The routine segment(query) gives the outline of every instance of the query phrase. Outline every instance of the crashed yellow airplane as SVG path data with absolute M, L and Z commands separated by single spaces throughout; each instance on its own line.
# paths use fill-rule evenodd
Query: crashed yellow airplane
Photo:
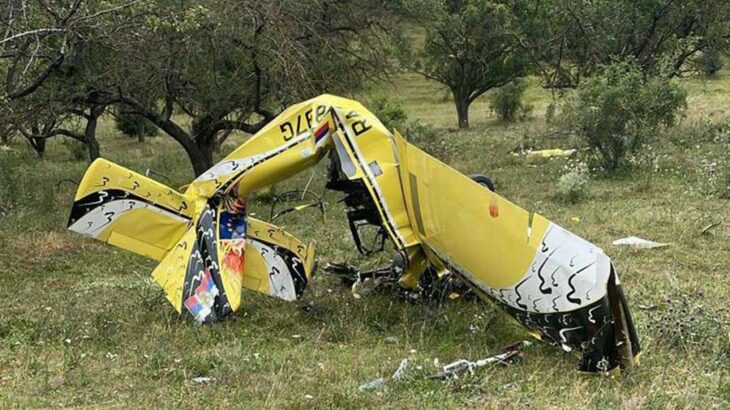
M 348 218 L 359 250 L 365 251 L 356 232 L 361 224 L 374 224 L 391 240 L 397 253 L 392 266 L 401 287 L 416 288 L 423 272 L 450 272 L 469 284 L 482 299 L 493 302 L 538 338 L 567 350 L 581 353 L 580 370 L 597 372 L 630 367 L 639 351 L 637 336 L 613 264 L 601 249 L 542 217 L 524 210 L 407 142 L 396 130 L 391 132 L 360 103 L 328 94 L 291 106 L 227 157 L 194 180 L 182 193 L 103 159 L 93 162 L 78 188 L 68 229 L 160 261 L 152 275 L 177 311 L 200 322 L 213 322 L 239 309 L 243 287 L 291 301 L 301 297 L 314 271 L 314 249 L 279 228 L 246 215 L 246 195 L 291 176 L 330 156 L 328 188 L 344 192 Z

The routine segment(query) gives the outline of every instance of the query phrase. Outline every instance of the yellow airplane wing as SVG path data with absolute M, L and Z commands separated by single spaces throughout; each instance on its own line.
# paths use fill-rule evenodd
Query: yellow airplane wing
M 579 368 L 589 371 L 605 371 L 617 367 L 627 355 L 629 359 L 639 352 L 638 340 L 610 260 L 601 249 L 539 215 L 530 213 L 410 144 L 396 134 L 405 201 L 416 233 L 429 255 L 445 264 L 447 268 L 473 286 L 482 297 L 495 303 L 536 336 L 567 351 L 581 351 L 583 355 Z M 624 347 L 629 352 L 619 352 Z
M 90 166 L 83 178 L 77 191 L 68 224 L 70 230 L 83 234 L 144 256 L 159 260 L 173 247 L 192 224 L 193 210 L 190 201 L 174 190 L 149 178 L 103 159 L 97 159 Z

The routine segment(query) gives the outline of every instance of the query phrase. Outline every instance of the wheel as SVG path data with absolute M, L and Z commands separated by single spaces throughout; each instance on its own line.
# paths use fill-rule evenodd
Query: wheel
M 490 191 L 494 192 L 495 188 L 493 182 L 487 177 L 481 174 L 474 174 L 469 177 L 474 181 L 490 190 Z

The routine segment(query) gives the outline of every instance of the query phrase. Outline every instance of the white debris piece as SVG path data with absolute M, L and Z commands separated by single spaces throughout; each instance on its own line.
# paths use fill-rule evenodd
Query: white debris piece
M 405 374 L 406 369 L 408 365 L 408 359 L 402 359 L 399 366 L 390 378 L 378 378 L 363 384 L 359 386 L 359 391 L 365 391 L 378 389 L 382 387 L 390 380 L 396 381 L 401 381 Z
M 396 381 L 398 381 L 404 376 L 406 368 L 408 364 L 408 359 L 403 359 L 400 363 L 399 367 L 397 369 L 394 373 L 391 378 Z
M 519 356 L 521 347 L 531 346 L 531 343 L 527 341 L 522 341 L 507 347 L 502 353 L 483 359 L 472 361 L 465 359 L 461 359 L 443 366 L 443 371 L 430 376 L 429 379 L 439 379 L 458 378 L 460 374 L 467 373 L 473 376 L 475 369 L 496 363 L 506 363 L 513 358 Z
M 373 380 L 363 384 L 359 386 L 359 390 L 364 391 L 373 390 L 377 389 L 381 387 L 385 384 L 386 380 L 385 378 L 380 378 Z
M 201 376 L 202 377 L 194 377 L 193 376 L 192 381 L 199 384 L 203 384 L 211 382 L 215 379 L 214 378 Z
M 615 240 L 612 244 L 618 246 L 630 246 L 637 249 L 648 249 L 664 247 L 669 246 L 669 243 L 660 243 L 648 240 L 634 236 L 623 238 Z

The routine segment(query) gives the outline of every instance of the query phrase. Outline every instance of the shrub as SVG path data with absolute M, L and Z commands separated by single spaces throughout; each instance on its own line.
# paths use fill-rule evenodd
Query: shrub
M 674 125 L 678 115 L 686 106 L 686 94 L 681 86 L 662 77 L 647 77 L 634 64 L 623 62 L 605 67 L 602 74 L 582 82 L 576 92 L 565 100 L 561 112 L 561 120 L 563 127 L 585 141 L 599 162 L 599 166 L 608 171 L 612 171 L 625 164 L 626 154 L 636 150 L 661 127 Z
M 730 158 L 723 158 L 713 160 L 703 159 L 700 161 L 701 175 L 700 189 L 707 195 L 716 197 L 720 199 L 730 199 Z
M 523 103 L 522 99 L 528 83 L 518 79 L 491 92 L 488 97 L 491 111 L 497 115 L 502 122 L 514 122 L 526 118 L 532 110 L 532 106 Z
M 386 96 L 377 96 L 368 103 L 370 109 L 381 122 L 385 125 L 387 129 L 391 131 L 394 129 L 405 130 L 407 119 L 407 115 L 401 106 L 388 97 Z
M 545 115 L 545 119 L 548 124 L 552 124 L 555 123 L 557 116 L 557 107 L 555 103 L 551 102 L 546 108 Z
M 151 137 L 156 136 L 158 131 L 157 127 L 147 119 L 141 116 L 127 112 L 121 111 L 116 116 L 115 120 L 116 128 L 125 135 L 131 137 L 135 137 L 142 141 L 148 136 Z
M 415 120 L 408 123 L 405 130 L 405 134 L 410 141 L 425 142 L 431 141 L 435 140 L 438 136 L 437 130 L 433 127 L 418 120 Z
M 576 165 L 567 167 L 567 172 L 560 176 L 557 185 L 558 197 L 568 202 L 574 203 L 585 197 L 589 179 L 587 166 L 581 162 Z

